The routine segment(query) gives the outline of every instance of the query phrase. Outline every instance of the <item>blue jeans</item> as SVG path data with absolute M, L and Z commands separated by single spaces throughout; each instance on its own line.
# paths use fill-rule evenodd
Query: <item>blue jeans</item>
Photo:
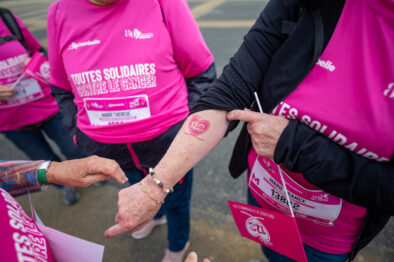
M 40 127 L 30 130 L 21 130 L 1 131 L 11 142 L 28 156 L 32 160 L 47 160 L 60 161 L 59 156 L 53 151 L 43 135 L 43 132 L 57 144 L 67 159 L 76 159 L 85 157 L 85 155 L 74 143 L 70 134 L 63 128 L 62 117 L 60 113 L 58 113 Z
M 168 234 L 169 250 L 176 252 L 182 250 L 185 246 L 189 239 L 190 225 L 190 203 L 192 190 L 193 170 L 190 170 L 183 179 L 182 184 L 178 183 L 174 186 L 174 192 L 165 198 L 164 203 L 155 216 L 154 219 L 159 219 L 165 214 L 167 218 Z M 125 171 L 127 177 L 128 177 L 130 184 L 135 184 L 145 177 L 143 173 L 138 171 Z
M 42 126 L 29 130 L 18 130 L 2 131 L 3 134 L 18 148 L 22 151 L 32 160 L 46 160 L 61 161 L 60 157 L 54 152 L 43 135 L 43 132 L 57 144 L 67 159 L 76 159 L 85 157 L 85 154 L 75 145 L 71 136 L 63 127 L 62 115 L 58 113 L 49 120 L 45 122 Z M 58 185 L 54 185 L 60 189 L 64 186 Z
M 316 249 L 305 244 L 303 244 L 304 248 L 307 258 L 308 262 L 342 262 L 346 261 L 350 254 L 330 254 Z M 295 260 L 289 258 L 275 251 L 264 246 L 261 246 L 264 254 L 271 262 L 294 262 Z M 260 206 L 255 199 L 251 193 L 249 189 L 248 190 L 247 197 L 247 201 L 249 205 L 260 207 Z

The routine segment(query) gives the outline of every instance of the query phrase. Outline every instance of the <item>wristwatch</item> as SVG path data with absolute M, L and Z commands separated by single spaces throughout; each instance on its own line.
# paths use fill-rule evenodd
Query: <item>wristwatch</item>
M 47 180 L 47 171 L 51 161 L 44 161 L 44 162 L 40 164 L 36 171 L 37 177 L 38 182 L 42 185 L 47 185 L 49 184 Z

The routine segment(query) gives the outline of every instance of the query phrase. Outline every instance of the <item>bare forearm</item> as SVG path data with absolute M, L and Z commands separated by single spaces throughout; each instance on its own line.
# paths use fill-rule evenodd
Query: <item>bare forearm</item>
M 147 176 L 141 182 L 124 189 L 119 192 L 118 208 L 119 210 L 116 216 L 116 224 L 109 228 L 105 233 L 106 238 L 113 237 L 127 231 L 134 232 L 150 221 L 157 212 L 164 201 L 167 194 L 161 187 L 172 188 L 193 166 L 210 152 L 220 141 L 223 137 L 227 129 L 228 123 L 226 117 L 227 111 L 211 110 L 206 110 L 190 115 L 187 119 L 175 138 L 167 152 L 155 168 L 156 177 L 164 184 L 158 188 L 152 176 Z
M 188 117 L 165 155 L 155 168 L 155 172 L 160 180 L 167 186 L 171 187 L 177 183 L 187 172 L 213 149 L 217 146 L 225 134 L 228 124 L 226 117 L 227 112 L 218 110 L 207 110 L 193 114 Z

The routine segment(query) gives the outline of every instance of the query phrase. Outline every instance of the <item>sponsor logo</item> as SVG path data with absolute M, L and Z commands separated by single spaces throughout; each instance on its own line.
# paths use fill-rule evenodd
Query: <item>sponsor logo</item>
M 258 218 L 251 216 L 245 221 L 245 226 L 249 234 L 253 236 L 253 237 L 257 237 L 263 242 L 269 245 L 273 245 L 272 244 L 270 241 L 270 235 L 268 231 L 261 221 Z
M 389 83 L 386 90 L 383 92 L 384 96 L 388 97 L 389 98 L 394 98 L 394 83 Z
M 125 37 L 128 37 L 134 39 L 148 39 L 153 38 L 154 34 L 152 33 L 142 33 L 142 32 L 135 28 L 136 29 L 126 29 L 125 32 Z
M 328 200 L 329 193 L 328 195 L 328 193 L 324 193 L 324 194 L 317 196 L 316 195 L 311 198 L 311 200 L 317 201 L 316 200 L 320 201 L 324 201 L 327 202 Z
M 103 106 L 98 104 L 99 103 L 94 102 L 89 105 L 96 108 L 101 108 L 99 109 L 103 108 Z
M 319 58 L 316 64 L 325 69 L 331 72 L 333 72 L 335 70 L 335 66 L 333 65 L 332 61 L 327 60 L 327 61 L 322 60 Z
M 42 63 L 40 66 L 40 72 L 41 76 L 45 78 L 45 79 L 49 79 L 50 75 L 49 66 L 49 62 L 45 61 L 47 62 Z
M 108 107 L 112 108 L 113 107 L 123 107 L 126 105 L 123 103 L 120 103 L 116 104 L 108 104 Z
M 69 47 L 68 50 L 75 50 L 81 47 L 96 45 L 100 44 L 100 40 L 94 39 L 96 40 L 90 40 L 85 42 L 75 43 L 77 42 L 72 42 Z

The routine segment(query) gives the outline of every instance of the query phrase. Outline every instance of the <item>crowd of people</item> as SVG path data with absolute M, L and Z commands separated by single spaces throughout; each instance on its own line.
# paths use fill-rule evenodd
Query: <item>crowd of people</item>
M 33 160 L 50 160 L 45 162 L 6 162 L 4 170 L 20 170 L 11 165 L 27 166 L 44 172 L 32 171 L 23 179 L 0 177 L 0 186 L 7 191 L 23 193 L 25 189 L 39 190 L 43 184 L 56 184 L 66 186 L 63 190 L 114 178 L 120 183 L 130 182 L 130 186 L 120 190 L 115 224 L 104 233 L 107 239 L 128 231 L 136 239 L 145 238 L 156 226 L 168 223 L 168 245 L 162 261 L 182 261 L 189 246 L 190 204 L 194 166 L 211 151 L 240 121 L 245 122 L 234 148 L 229 167 L 231 177 L 238 178 L 246 171 L 249 205 L 288 214 L 294 212 L 308 261 L 349 261 L 380 232 L 394 213 L 394 122 L 390 120 L 394 107 L 394 2 L 386 0 L 270 0 L 217 80 L 214 59 L 205 42 L 185 0 L 147 0 L 142 4 L 128 0 L 58 0 L 50 6 L 48 16 L 48 55 L 50 68 L 49 87 L 23 74 L 24 62 L 35 52 L 44 51 L 34 37 L 15 15 L 24 41 L 14 37 L 4 17 L 0 29 L 4 39 L 0 45 L 0 58 L 5 65 L 0 73 L 0 124 L 1 132 Z M 61 163 L 42 137 L 42 131 L 56 141 L 68 159 L 81 158 Z M 269 261 L 294 261 L 266 246 L 261 247 Z M 69 175 L 59 165 L 66 170 L 80 166 L 80 171 Z M 186 261 L 197 261 L 197 256 L 192 252 Z M 284 190 L 282 179 L 290 192 Z

